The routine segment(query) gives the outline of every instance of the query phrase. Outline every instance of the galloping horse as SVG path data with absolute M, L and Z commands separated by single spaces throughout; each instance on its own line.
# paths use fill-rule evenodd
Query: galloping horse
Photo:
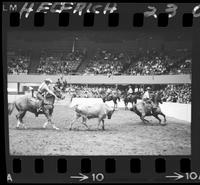
M 135 105 L 137 103 L 137 99 L 140 99 L 141 98 L 139 94 L 131 94 L 129 95 L 125 94 L 124 97 L 125 110 L 129 109 L 128 108 L 127 106 L 129 102 L 132 103 L 132 108 L 134 103 Z
M 102 96 L 102 99 L 105 104 L 106 101 L 110 101 L 113 100 L 114 104 L 114 109 L 117 108 L 117 100 L 121 101 L 120 100 L 120 95 L 117 93 L 114 94 L 115 93 L 110 94 L 109 96 L 105 95 Z
M 163 114 L 160 108 L 159 103 L 163 104 L 162 103 L 162 101 L 160 93 L 155 94 L 157 95 L 152 95 L 152 103 L 144 102 L 145 101 L 139 102 L 133 106 L 134 107 L 130 109 L 130 110 L 136 113 L 144 123 L 149 123 L 149 121 L 143 118 L 146 116 L 153 116 L 157 119 L 159 120 L 159 124 L 164 125 L 166 125 L 166 118 L 165 114 Z M 161 120 L 158 116 L 158 115 L 162 115 L 164 118 L 164 124 L 161 124 Z
M 40 103 L 40 101 L 35 98 L 28 96 L 30 95 L 25 95 L 16 100 L 12 103 L 9 103 L 8 106 L 8 112 L 10 116 L 13 111 L 15 107 L 18 111 L 18 113 L 16 116 L 17 120 L 17 127 L 18 129 L 21 123 L 25 129 L 25 126 L 23 122 L 23 118 L 25 115 L 27 111 L 34 113 L 35 115 L 40 114 L 44 114 L 46 117 L 48 121 L 44 123 L 43 128 L 46 128 L 47 124 L 50 123 L 51 123 L 54 129 L 58 130 L 59 128 L 54 125 L 56 124 L 52 122 L 52 115 L 54 107 L 55 97 L 52 95 L 48 93 L 47 93 L 44 100 L 43 110 L 38 113 L 37 114 L 37 109 Z M 61 93 L 60 89 L 54 86 L 52 89 L 52 90 L 59 99 L 63 99 L 65 98 Z

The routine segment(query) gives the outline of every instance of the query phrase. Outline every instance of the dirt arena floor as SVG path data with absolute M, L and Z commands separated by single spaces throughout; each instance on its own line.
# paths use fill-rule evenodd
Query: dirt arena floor
M 42 128 L 44 122 L 46 122 L 46 118 L 41 114 L 37 119 L 33 113 L 27 113 L 24 119 L 27 129 L 16 129 L 16 116 L 17 111 L 15 110 L 9 118 L 9 130 L 10 152 L 11 155 L 189 155 L 191 152 L 191 144 L 190 135 L 191 137 L 190 123 L 178 120 L 167 116 L 167 125 L 163 126 L 159 125 L 157 120 L 152 117 L 146 117 L 153 125 L 145 125 L 135 113 L 121 109 L 115 112 L 114 113 L 111 120 L 105 119 L 105 131 L 97 128 L 97 120 L 93 119 L 88 121 L 89 130 L 87 130 L 85 126 L 80 124 L 80 121 L 74 124 L 74 128 L 71 132 L 69 129 L 70 123 L 75 117 L 74 111 L 68 107 L 63 105 L 56 105 L 53 114 L 53 120 L 60 129 L 59 131 L 53 130 L 50 124 L 46 129 Z

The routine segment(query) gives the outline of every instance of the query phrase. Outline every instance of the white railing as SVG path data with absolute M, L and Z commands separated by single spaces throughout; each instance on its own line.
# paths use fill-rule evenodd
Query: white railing
M 182 84 L 191 83 L 191 74 L 187 75 L 181 74 L 183 75 L 153 75 L 155 76 L 149 75 L 150 76 L 144 75 L 133 76 L 125 75 L 114 76 L 96 75 L 64 75 L 63 78 L 65 80 L 69 83 L 78 84 L 125 84 L 123 85 L 132 84 Z M 10 83 L 40 83 L 46 78 L 51 78 L 54 83 L 62 76 L 60 75 L 26 75 L 23 74 L 19 75 L 8 75 L 7 78 L 7 82 Z

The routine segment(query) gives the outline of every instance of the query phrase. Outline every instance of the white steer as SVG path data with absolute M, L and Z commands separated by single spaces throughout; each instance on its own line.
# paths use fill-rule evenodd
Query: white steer
M 113 109 L 106 104 L 102 102 L 101 102 L 90 105 L 76 105 L 75 108 L 76 116 L 75 120 L 71 122 L 70 130 L 72 129 L 72 125 L 81 117 L 82 117 L 82 124 L 83 124 L 88 128 L 87 124 L 86 123 L 87 119 L 96 118 L 98 118 L 98 128 L 100 124 L 102 121 L 102 130 L 104 130 L 104 120 L 106 117 L 106 115 L 108 119 L 111 119 L 112 115 L 114 111 L 114 109 Z

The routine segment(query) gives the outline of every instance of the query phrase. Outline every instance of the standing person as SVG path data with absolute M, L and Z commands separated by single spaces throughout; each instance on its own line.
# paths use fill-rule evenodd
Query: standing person
M 36 96 L 40 101 L 40 102 L 39 106 L 37 110 L 37 115 L 35 116 L 38 116 L 38 113 L 43 110 L 44 98 L 44 96 L 48 93 L 52 94 L 55 98 L 57 97 L 52 90 L 49 89 L 51 83 L 52 85 L 52 80 L 50 79 L 45 79 L 43 83 L 42 81 L 42 84 L 39 86 Z
M 138 94 L 139 90 L 140 89 L 136 86 L 134 90 L 134 93 Z
M 34 90 L 30 85 L 29 90 L 31 92 L 31 96 L 34 97 Z
M 131 85 L 128 86 L 127 97 L 128 97 L 132 95 L 133 95 L 133 90 L 131 86 Z
M 112 92 L 111 88 L 109 86 L 106 92 L 106 96 L 108 97 Z
M 57 86 L 60 90 L 62 85 L 60 80 L 59 77 L 56 83 Z

